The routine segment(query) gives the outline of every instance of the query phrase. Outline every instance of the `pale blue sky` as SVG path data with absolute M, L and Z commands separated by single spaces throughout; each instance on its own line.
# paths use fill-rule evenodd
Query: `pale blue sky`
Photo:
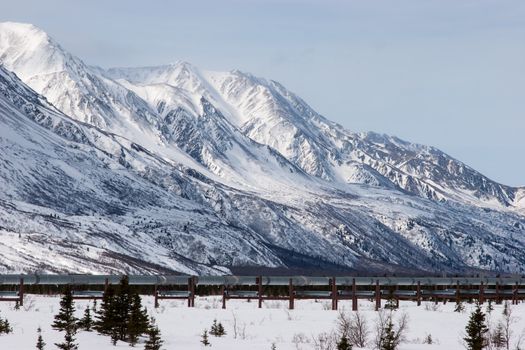
M 53 0 L 49 1 L 5 0 L 1 6 L 0 19 L 34 23 L 50 33 L 68 50 L 84 59 L 87 63 L 104 67 L 153 65 L 185 60 L 205 69 L 227 70 L 238 69 L 279 81 L 302 97 L 320 113 L 354 131 L 374 131 L 395 135 L 410 141 L 436 146 L 492 178 L 508 185 L 525 185 L 525 0 L 372 0 L 350 1 L 321 0 L 167 1 L 95 0 L 87 1 Z

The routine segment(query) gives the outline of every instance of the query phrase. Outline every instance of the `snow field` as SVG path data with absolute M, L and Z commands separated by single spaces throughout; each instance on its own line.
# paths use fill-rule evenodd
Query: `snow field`
M 185 301 L 161 300 L 159 309 L 154 309 L 152 296 L 143 296 L 143 303 L 148 309 L 150 315 L 156 318 L 166 350 L 179 349 L 191 350 L 205 348 L 200 343 L 201 335 L 204 329 L 209 329 L 215 319 L 223 324 L 227 333 L 223 338 L 210 337 L 211 349 L 224 350 L 248 349 L 253 350 L 269 350 L 274 342 L 278 350 L 305 350 L 316 349 L 313 340 L 321 333 L 336 330 L 338 311 L 330 311 L 330 301 L 297 300 L 295 310 L 288 310 L 286 301 L 264 302 L 262 309 L 257 309 L 257 301 L 228 301 L 226 310 L 221 309 L 221 301 L 219 297 L 208 297 L 196 298 L 196 308 L 188 308 Z M 466 311 L 462 313 L 453 312 L 454 303 L 440 304 L 436 306 L 432 303 L 423 303 L 419 308 L 414 302 L 401 302 L 399 310 L 395 312 L 395 318 L 405 311 L 409 316 L 409 326 L 406 343 L 402 344 L 399 350 L 445 350 L 464 349 L 461 343 L 464 329 L 473 306 L 466 304 Z M 1 317 L 8 319 L 13 327 L 14 333 L 0 336 L 0 349 L 4 350 L 31 349 L 35 348 L 38 326 L 42 327 L 42 334 L 47 345 L 45 349 L 55 349 L 54 343 L 62 341 L 63 333 L 51 329 L 52 320 L 59 307 L 59 297 L 50 297 L 27 295 L 25 305 L 18 310 L 14 310 L 14 303 L 1 302 L 0 309 Z M 106 350 L 115 349 L 110 342 L 110 338 L 96 333 L 79 331 L 77 338 L 80 350 Z M 512 307 L 514 321 L 512 325 L 513 335 L 513 348 L 525 329 L 525 303 Z M 373 340 L 375 321 L 378 315 L 373 309 L 374 303 L 362 300 L 359 306 L 360 311 L 366 318 L 371 332 L 369 340 Z M 502 317 L 503 305 L 494 305 L 494 309 L 488 318 L 493 328 Z M 76 301 L 77 317 L 81 317 L 88 301 Z M 339 308 L 348 314 L 352 314 L 350 301 L 344 301 L 339 303 Z M 430 333 L 435 343 L 431 345 L 423 344 L 423 339 Z M 130 349 L 127 343 L 119 342 L 116 348 Z M 140 343 L 135 348 L 142 349 L 144 344 Z M 370 345 L 367 349 L 374 348 Z

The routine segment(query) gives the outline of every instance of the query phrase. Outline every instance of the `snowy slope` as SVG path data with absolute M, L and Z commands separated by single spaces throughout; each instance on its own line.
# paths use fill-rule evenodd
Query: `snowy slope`
M 372 133 L 357 134 L 348 131 L 336 124 L 329 121 L 310 108 L 306 103 L 275 81 L 268 81 L 236 70 L 229 73 L 202 71 L 183 61 L 172 65 L 137 68 L 115 68 L 107 71 L 106 75 L 117 80 L 146 100 L 150 105 L 163 113 L 180 108 L 192 111 L 200 109 L 193 99 L 203 96 L 220 109 L 230 122 L 252 140 L 268 145 L 309 174 L 332 182 L 349 183 L 360 183 L 385 186 L 392 185 L 417 195 L 435 200 L 455 200 L 483 206 L 497 205 L 512 208 L 518 189 L 498 184 L 460 162 L 434 148 L 410 143 L 389 136 Z M 180 96 L 187 96 L 182 103 Z
M 143 101 L 128 90 L 115 83 L 96 74 L 79 59 L 70 54 L 44 32 L 33 25 L 7 22 L 0 24 L 0 62 L 8 69 L 16 72 L 19 77 L 28 85 L 43 95 L 60 110 L 76 119 L 101 127 L 121 128 L 123 123 L 127 129 L 130 124 L 135 128 L 140 129 L 151 123 L 155 123 L 155 114 L 148 110 Z
M 14 269 L 64 271 L 80 269 L 85 272 L 108 270 L 158 271 L 161 263 L 167 270 L 189 272 L 211 270 L 190 259 L 201 252 L 190 253 L 193 246 L 213 247 L 215 260 L 220 261 L 220 254 L 229 262 L 236 263 L 231 248 L 233 244 L 240 263 L 262 263 L 271 265 L 279 260 L 263 247 L 251 233 L 228 226 L 209 208 L 188 198 L 199 195 L 191 180 L 181 172 L 127 140 L 78 123 L 55 111 L 32 91 L 24 87 L 16 77 L 0 69 L 0 142 L 2 165 L 0 187 L 2 191 L 1 206 L 2 258 L 4 271 Z M 173 235 L 169 244 L 180 249 L 168 249 L 160 243 L 157 231 L 164 232 L 168 227 Z M 157 217 L 161 218 L 162 225 L 151 230 L 148 225 L 155 226 Z M 184 258 L 173 256 L 174 250 L 184 254 Z M 183 229 L 190 222 L 196 222 L 190 229 Z M 214 226 L 213 235 L 205 231 Z M 200 261 L 209 264 L 205 255 Z M 256 259 L 251 261 L 250 254 Z
M 277 350 L 317 350 L 315 343 L 319 336 L 337 331 L 339 312 L 330 310 L 330 300 L 296 300 L 294 310 L 287 310 L 286 301 L 264 301 L 262 309 L 257 309 L 257 303 L 234 300 L 229 301 L 226 309 L 221 309 L 221 300 L 216 297 L 197 298 L 195 308 L 187 308 L 182 301 L 164 300 L 156 310 L 153 305 L 153 297 L 143 296 L 143 305 L 147 307 L 149 315 L 155 318 L 164 342 L 163 350 L 180 349 L 191 350 L 206 349 L 200 342 L 204 328 L 209 330 L 215 319 L 224 325 L 226 335 L 222 337 L 208 336 L 212 349 L 223 350 L 269 350 L 274 343 Z M 465 350 L 462 340 L 469 317 L 474 308 L 475 304 L 465 304 L 465 312 L 454 312 L 455 303 L 435 305 L 427 301 L 418 307 L 415 302 L 401 301 L 399 310 L 394 311 L 394 323 L 405 312 L 408 316 L 408 327 L 405 341 L 399 346 L 399 350 Z M 52 329 L 51 325 L 60 306 L 58 297 L 28 296 L 24 307 L 14 311 L 14 303 L 0 303 L 0 315 L 9 320 L 13 328 L 13 333 L 0 336 L 0 347 L 7 349 L 31 349 L 35 347 L 38 327 L 42 327 L 42 337 L 47 344 L 46 349 L 53 348 L 53 344 L 63 342 L 64 333 Z M 108 337 L 94 332 L 79 331 L 76 337 L 80 350 L 98 350 L 130 349 L 129 343 L 119 341 L 115 347 Z M 378 315 L 370 301 L 359 300 L 359 313 L 367 322 L 367 345 L 364 349 L 354 345 L 353 349 L 370 350 L 374 349 L 373 341 L 376 334 L 375 325 Z M 513 319 L 511 325 L 510 348 L 515 350 L 522 341 L 525 324 L 525 304 L 511 305 Z M 503 320 L 503 305 L 493 304 L 493 311 L 486 316 L 492 330 Z M 81 318 L 87 305 L 92 306 L 92 302 L 77 299 L 75 316 Z M 355 314 L 351 311 L 351 301 L 340 301 L 339 305 L 347 317 Z M 429 334 L 434 341 L 431 345 L 423 343 Z M 141 339 L 135 348 L 142 349 L 146 339 Z M 481 309 L 486 310 L 486 305 Z
M 64 50 L 46 34 L 30 24 L 0 23 L 0 63 L 20 76 L 35 92 L 2 67 L 0 77 L 2 137 L 2 209 L 6 215 L 0 222 L 6 242 L 0 252 L 5 257 L 4 271 L 51 269 L 49 256 L 36 254 L 47 240 L 60 242 L 73 234 L 75 243 L 60 248 L 53 260 L 65 259 L 57 270 L 67 271 L 72 267 L 71 258 L 86 271 L 160 269 L 159 265 L 172 270 L 216 273 L 235 266 L 380 269 L 390 264 L 392 269 L 459 270 L 474 268 L 508 271 L 524 271 L 525 219 L 522 213 L 524 190 L 497 184 L 460 162 L 431 147 L 416 145 L 385 135 L 352 133 L 324 118 L 279 84 L 236 71 L 224 73 L 202 71 L 184 62 L 159 67 L 102 69 L 90 67 Z M 39 233 L 39 243 L 31 239 L 22 259 L 20 253 L 26 237 Z M 100 247 L 99 240 L 107 242 L 100 251 L 73 248 L 85 244 Z M 46 222 L 56 214 L 61 219 L 51 225 Z
M 310 108 L 305 102 L 278 83 L 237 71 L 227 72 L 202 71 L 185 62 L 156 67 L 103 69 L 89 67 L 80 60 L 67 52 L 43 31 L 31 25 L 14 23 L 2 23 L 0 27 L 0 62 L 66 114 L 78 119 L 127 137 L 167 157 L 181 161 L 185 158 L 173 149 L 179 148 L 217 175 L 223 178 L 234 178 L 238 186 L 251 182 L 238 172 L 236 155 L 243 159 L 254 158 L 246 145 L 250 140 L 270 147 L 292 163 L 307 173 L 332 182 L 394 186 L 420 196 L 436 200 L 454 200 L 482 206 L 514 207 L 518 189 L 499 184 L 434 148 L 413 144 L 391 137 L 372 133 L 355 134 L 326 119 Z M 261 165 L 260 173 L 276 172 L 274 164 Z M 240 146 L 231 153 L 232 140 Z M 205 136 L 198 129 L 206 129 Z

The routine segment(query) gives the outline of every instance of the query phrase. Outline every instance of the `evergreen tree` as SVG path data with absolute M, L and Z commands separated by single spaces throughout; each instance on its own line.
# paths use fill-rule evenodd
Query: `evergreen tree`
M 59 314 L 55 315 L 54 322 L 52 325 L 53 328 L 60 331 L 68 330 L 73 334 L 77 333 L 76 332 L 77 319 L 74 315 L 75 308 L 74 307 L 74 303 L 70 287 L 67 285 L 64 294 L 60 302 L 60 307 Z
M 160 336 L 160 332 L 157 326 L 153 324 L 152 324 L 148 332 L 149 337 L 145 345 L 144 350 L 160 350 L 163 343 Z
M 44 350 L 45 348 L 46 343 L 43 340 L 43 338 L 41 333 L 41 329 L 40 326 L 37 330 L 38 336 L 36 346 L 37 350 Z
M 97 299 L 94 299 L 93 302 L 92 310 L 95 314 L 97 311 Z
M 0 334 L 5 333 L 6 333 L 5 330 L 4 321 L 0 316 Z
M 95 324 L 95 328 L 99 333 L 107 335 L 111 335 L 114 324 L 114 303 L 115 291 L 113 286 L 109 285 L 103 295 L 102 301 L 99 309 L 97 312 Z
M 224 336 L 226 333 L 224 327 L 220 321 L 218 324 L 216 319 L 215 319 L 211 327 L 210 332 L 211 335 L 218 337 Z
M 429 334 L 425 337 L 424 344 L 433 344 L 433 340 L 431 334 Z
M 20 304 L 18 300 L 15 302 L 14 310 L 18 310 L 16 311 L 20 310 Z
M 393 322 L 391 317 L 389 317 L 384 329 L 383 336 L 381 340 L 381 350 L 396 350 L 398 342 L 398 336 L 395 331 L 394 328 Z
M 455 305 L 454 312 L 456 312 L 460 313 L 464 312 L 465 308 L 462 301 L 458 300 L 460 301 L 457 301 Z
M 387 301 L 385 304 L 384 308 L 387 309 L 393 310 L 397 309 L 397 301 L 394 297 L 392 293 L 387 300 Z
M 210 346 L 211 344 L 209 342 L 208 336 L 208 332 L 206 329 L 203 332 L 202 336 L 201 334 L 201 343 L 205 346 Z
M 486 311 L 489 315 L 494 309 L 494 308 L 492 304 L 492 299 L 489 299 L 488 302 L 486 309 Z
M 481 350 L 486 347 L 486 342 L 485 335 L 488 331 L 488 328 L 485 322 L 485 314 L 481 310 L 479 303 L 478 303 L 475 310 L 471 314 L 469 321 L 466 327 L 466 335 L 464 339 L 468 350 Z
M 86 331 L 91 331 L 91 330 L 93 326 L 93 320 L 91 316 L 91 311 L 89 305 L 87 305 L 85 310 L 83 318 L 78 322 L 78 327 Z
M 509 302 L 507 301 L 505 301 L 503 310 L 502 312 L 503 316 L 508 316 L 509 312 Z
M 78 346 L 75 342 L 77 341 L 74 337 L 74 327 L 66 327 L 66 332 L 63 343 L 55 343 L 55 344 L 59 349 L 64 350 L 77 350 Z
M 144 334 L 149 332 L 149 320 L 146 309 L 142 308 L 141 299 L 139 295 L 135 293 L 132 297 L 132 301 L 129 320 L 128 329 L 128 340 L 132 346 L 136 344 L 140 335 Z
M 217 328 L 217 336 L 220 337 L 226 335 L 225 329 L 224 328 L 221 322 L 219 322 Z
M 129 284 L 129 279 L 126 275 L 121 279 L 117 293 L 114 300 L 114 320 L 113 327 L 115 327 L 118 335 L 119 340 L 125 341 L 128 334 L 128 329 L 130 313 L 131 305 L 131 296 Z
M 114 345 L 118 340 L 127 341 L 133 346 L 137 343 L 140 336 L 150 332 L 149 321 L 146 309 L 142 307 L 140 295 L 131 292 L 128 276 L 123 276 L 116 291 L 113 287 L 109 286 L 104 294 L 99 310 L 97 312 L 97 320 L 95 323 L 95 329 L 102 334 L 110 335 Z
M 352 346 L 349 342 L 348 338 L 344 335 L 343 335 L 337 344 L 337 350 L 352 350 Z
M 12 331 L 13 333 L 13 329 L 10 324 L 8 320 L 6 319 L 4 319 L 4 332 L 7 334 L 11 333 Z
M 12 332 L 12 328 L 8 320 L 0 318 L 0 334 L 4 333 L 7 334 L 11 333 Z
M 217 321 L 218 320 L 214 319 L 213 323 L 210 329 L 210 334 L 214 336 L 217 336 Z

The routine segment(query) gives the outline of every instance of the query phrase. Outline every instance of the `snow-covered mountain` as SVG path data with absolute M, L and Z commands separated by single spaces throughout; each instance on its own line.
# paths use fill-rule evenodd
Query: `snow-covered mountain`
M 353 133 L 319 115 L 302 100 L 276 82 L 258 78 L 238 71 L 223 73 L 201 71 L 185 62 L 168 66 L 145 68 L 111 69 L 106 72 L 107 76 L 116 80 L 146 100 L 151 107 L 164 115 L 180 108 L 195 112 L 196 106 L 195 99 L 203 96 L 221 109 L 231 124 L 252 140 L 271 147 L 309 174 L 332 182 L 347 183 L 363 183 L 386 186 L 390 184 L 414 194 L 436 200 L 447 200 L 452 199 L 487 205 L 492 202 L 505 206 L 515 206 L 518 189 L 496 183 L 462 163 L 434 148 L 405 142 L 394 137 L 372 133 Z M 180 96 L 187 97 L 183 103 Z
M 353 133 L 323 117 L 280 84 L 237 71 L 225 73 L 204 71 L 184 62 L 158 67 L 103 69 L 89 66 L 68 52 L 41 30 L 28 24 L 2 23 L 0 27 L 0 158 L 2 162 L 0 185 L 0 254 L 4 271 L 157 271 L 166 270 L 193 273 L 218 273 L 245 266 L 375 270 L 382 268 L 397 270 L 455 271 L 475 268 L 516 272 L 525 271 L 525 189 L 500 185 L 435 148 L 408 143 L 393 137 L 371 133 Z

